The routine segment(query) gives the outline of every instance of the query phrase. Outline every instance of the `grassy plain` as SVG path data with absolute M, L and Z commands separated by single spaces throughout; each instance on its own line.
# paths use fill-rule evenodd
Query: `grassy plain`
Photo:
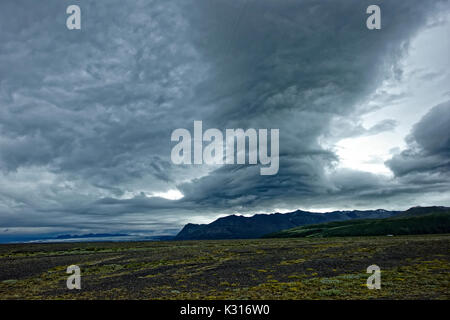
M 33 244 L 14 244 L 0 245 L 0 299 L 450 299 L 450 235 L 360 237 L 276 239 L 205 241 L 78 243 Z M 81 290 L 67 290 L 66 285 L 66 268 L 73 263 L 81 268 Z M 381 268 L 381 290 L 369 290 L 366 286 L 367 277 L 366 268 L 374 263 Z

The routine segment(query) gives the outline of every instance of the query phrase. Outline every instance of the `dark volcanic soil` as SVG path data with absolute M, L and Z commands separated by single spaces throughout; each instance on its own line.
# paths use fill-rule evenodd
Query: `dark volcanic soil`
M 0 298 L 5 299 L 368 299 L 372 298 L 395 299 L 448 299 L 450 284 L 450 235 L 312 239 L 284 239 L 205 241 L 94 243 L 0 245 Z M 82 290 L 68 290 L 66 286 L 66 268 L 73 263 L 81 268 Z M 377 264 L 382 270 L 382 288 L 378 290 L 369 290 L 366 285 L 368 265 Z

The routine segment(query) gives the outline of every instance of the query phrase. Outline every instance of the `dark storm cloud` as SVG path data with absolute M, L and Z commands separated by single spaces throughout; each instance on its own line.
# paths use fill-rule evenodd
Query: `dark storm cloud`
M 409 174 L 426 173 L 440 173 L 448 175 L 450 171 L 450 100 L 431 109 L 413 128 L 411 133 L 407 138 L 408 148 L 388 161 L 387 164 L 397 176 L 404 176 Z
M 19 16 L 25 15 L 25 19 L 3 20 L 1 37 L 13 38 L 2 47 L 2 143 L 1 163 L 4 170 L 15 170 L 21 167 L 34 165 L 49 166 L 52 171 L 80 175 L 99 184 L 113 184 L 149 175 L 154 177 L 154 182 L 170 180 L 168 155 L 170 130 L 178 120 L 171 120 L 171 111 L 180 109 L 181 101 L 189 96 L 189 83 L 197 73 L 196 59 L 185 39 L 180 13 L 173 14 L 170 6 L 148 6 L 145 2 L 137 2 L 133 5 L 120 6 L 119 2 L 106 4 L 80 3 L 83 10 L 83 31 L 76 33 L 65 30 L 65 6 L 60 0 L 37 5 L 30 0 L 2 3 L 4 15 Z M 148 14 L 140 13 L 147 8 Z M 31 9 L 24 12 L 26 5 Z M 163 140 L 167 143 L 154 143 Z M 49 11 L 41 9 L 48 6 Z M 152 19 L 159 15 L 161 19 Z
M 280 128 L 280 172 L 274 177 L 261 177 L 251 168 L 222 168 L 195 182 L 180 187 L 187 198 L 193 197 L 199 203 L 209 203 L 216 208 L 237 208 L 241 210 L 297 205 L 312 201 L 319 203 L 334 203 L 334 197 L 348 194 L 351 198 L 358 199 L 360 188 L 354 186 L 360 184 L 375 190 L 382 187 L 380 181 L 389 182 L 369 174 L 347 171 L 348 181 L 353 181 L 353 185 L 343 184 L 326 175 L 326 169 L 332 167 L 337 160 L 335 155 L 321 146 L 318 138 L 323 135 L 343 137 L 375 134 L 394 129 L 396 124 L 395 120 L 385 120 L 365 130 L 352 116 L 359 104 L 380 82 L 386 74 L 401 74 L 401 68 L 397 66 L 397 61 L 408 48 L 408 40 L 425 20 L 432 7 L 419 3 L 408 3 L 388 2 L 383 5 L 384 23 L 389 32 L 383 33 L 370 33 L 362 24 L 360 13 L 369 5 L 364 2 L 335 2 L 287 1 L 281 5 L 272 1 L 250 1 L 240 7 L 234 3 L 218 1 L 200 7 L 198 13 L 203 19 L 198 18 L 193 22 L 207 27 L 193 36 L 204 55 L 215 63 L 211 71 L 215 76 L 216 81 L 203 84 L 201 94 L 208 96 L 203 101 L 216 107 L 208 119 L 213 126 L 226 127 L 259 127 Z M 243 18 L 238 18 L 226 29 L 226 21 L 234 21 L 226 13 L 237 8 L 242 11 Z M 330 125 L 337 117 L 342 120 L 342 130 L 338 127 Z M 402 98 L 398 94 L 390 100 Z
M 366 9 L 374 1 L 278 1 L 270 0 L 113 1 L 77 1 L 82 10 L 82 31 L 67 31 L 65 25 L 67 1 L 2 1 L 0 13 L 0 161 L 1 178 L 6 182 L 0 187 L 0 224 L 4 226 L 98 228 L 135 228 L 134 224 L 145 225 L 147 229 L 183 224 L 195 216 L 310 206 L 324 207 L 367 203 L 364 199 L 373 199 L 382 194 L 400 195 L 413 190 L 372 174 L 350 171 L 327 174 L 339 160 L 334 152 L 321 144 L 319 139 L 374 134 L 394 129 L 395 120 L 385 120 L 369 128 L 363 128 L 359 122 L 360 105 L 387 76 L 401 76 L 400 58 L 407 52 L 409 40 L 439 10 L 448 10 L 447 1 L 382 1 L 382 31 L 370 31 L 365 27 Z M 280 170 L 276 176 L 261 176 L 256 166 L 228 166 L 220 167 L 174 166 L 170 160 L 170 134 L 176 127 L 192 130 L 193 120 L 203 120 L 204 128 L 280 128 Z M 171 201 L 148 195 L 177 187 L 184 195 L 183 199 Z M 396 158 L 389 164 L 399 176 L 405 173 L 395 166 Z M 423 134 L 418 134 L 418 142 L 430 146 Z

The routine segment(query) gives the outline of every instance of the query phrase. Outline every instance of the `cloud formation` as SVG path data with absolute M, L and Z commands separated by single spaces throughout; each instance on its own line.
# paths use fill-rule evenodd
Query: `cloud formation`
M 450 100 L 432 108 L 413 128 L 411 133 L 407 138 L 408 148 L 393 157 L 387 164 L 397 176 L 411 175 L 421 173 L 439 173 L 440 178 L 444 175 L 448 178 L 450 166 Z
M 373 135 L 396 129 L 397 120 L 389 117 L 368 128 L 361 126 L 360 117 L 373 110 L 366 103 L 387 78 L 402 77 L 401 58 L 408 54 L 410 40 L 423 29 L 437 21 L 437 13 L 449 12 L 449 1 L 382 1 L 382 30 L 370 31 L 365 26 L 365 10 L 371 1 L 352 1 L 194 0 L 107 2 L 78 1 L 82 11 L 82 31 L 68 31 L 65 27 L 67 2 L 57 1 L 3 0 L 0 6 L 0 225 L 10 232 L 79 232 L 113 230 L 141 232 L 175 230 L 188 221 L 207 221 L 221 214 L 263 212 L 279 209 L 311 208 L 379 207 L 388 204 L 391 208 L 406 207 L 417 192 L 443 193 L 448 175 L 448 103 L 436 107 L 413 128 L 407 148 L 386 163 L 396 176 L 391 178 L 357 170 L 337 170 L 338 156 L 328 142 L 354 136 Z M 176 128 L 192 128 L 194 120 L 202 120 L 205 128 L 280 128 L 280 169 L 276 176 L 261 176 L 257 166 L 176 166 L 170 161 L 171 133 Z M 153 196 L 176 188 L 185 196 L 179 200 L 168 200 Z M 385 109 L 396 95 L 385 95 Z

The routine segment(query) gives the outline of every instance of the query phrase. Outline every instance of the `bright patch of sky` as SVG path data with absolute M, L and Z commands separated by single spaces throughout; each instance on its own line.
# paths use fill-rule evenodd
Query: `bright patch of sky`
M 368 102 L 369 106 L 375 107 L 376 110 L 362 116 L 362 124 L 365 128 L 369 128 L 386 119 L 394 119 L 397 125 L 394 130 L 382 132 L 375 135 L 353 137 L 340 140 L 335 147 L 340 160 L 338 167 L 365 171 L 377 174 L 392 175 L 391 171 L 383 163 L 405 147 L 405 139 L 411 129 L 432 107 L 449 99 L 450 95 L 450 37 L 445 35 L 450 35 L 450 16 L 441 17 L 441 22 L 421 31 L 411 43 L 408 52 L 401 63 L 402 75 L 396 79 L 390 79 L 384 82 L 374 95 L 374 99 Z
M 183 194 L 178 190 L 176 189 L 172 189 L 165 192 L 161 192 L 152 194 L 151 197 L 159 197 L 170 200 L 178 200 L 182 198 L 183 198 Z

